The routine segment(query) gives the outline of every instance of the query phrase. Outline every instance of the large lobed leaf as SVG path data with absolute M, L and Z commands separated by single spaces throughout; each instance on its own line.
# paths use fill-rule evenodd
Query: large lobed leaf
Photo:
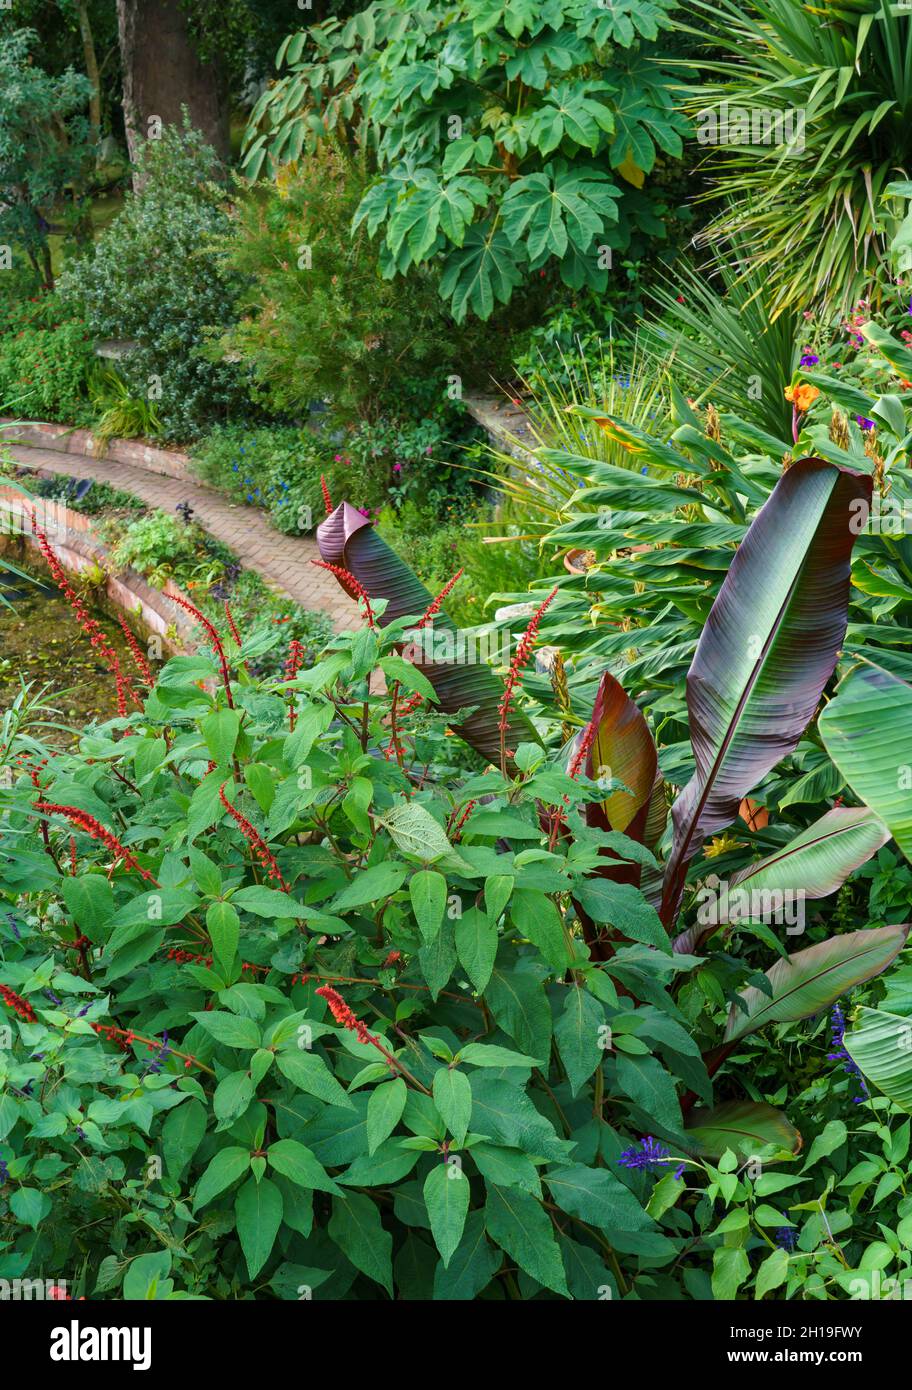
M 851 553 L 857 531 L 853 524 L 859 501 L 870 502 L 871 478 L 816 458 L 804 458 L 787 469 L 744 537 L 711 610 L 687 677 L 687 699 L 696 771 L 673 806 L 674 841 L 665 876 L 661 916 L 670 927 L 681 900 L 687 865 L 705 838 L 735 820 L 740 802 L 779 760 L 792 751 L 816 711 L 823 688 L 833 672 L 846 628 Z

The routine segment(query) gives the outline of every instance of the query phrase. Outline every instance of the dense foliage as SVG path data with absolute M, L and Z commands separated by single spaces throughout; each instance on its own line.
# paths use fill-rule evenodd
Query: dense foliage
M 671 27 L 668 4 L 625 3 L 601 9 L 576 0 L 551 0 L 543 7 L 469 0 L 454 6 L 427 0 L 406 7 L 380 0 L 343 24 L 333 20 L 290 37 L 280 54 L 289 72 L 263 95 L 252 115 L 246 169 L 255 176 L 267 159 L 274 165 L 299 158 L 327 130 L 359 128 L 362 141 L 376 143 L 379 174 L 358 208 L 354 223 L 381 237 L 384 273 L 391 276 L 431 263 L 440 269 L 440 290 L 460 323 L 470 312 L 486 320 L 527 280 L 553 267 L 565 285 L 605 290 L 614 253 L 663 235 L 667 208 L 660 190 L 645 181 L 667 159 L 680 157 L 687 124 L 675 108 L 669 75 L 656 60 L 662 31 Z

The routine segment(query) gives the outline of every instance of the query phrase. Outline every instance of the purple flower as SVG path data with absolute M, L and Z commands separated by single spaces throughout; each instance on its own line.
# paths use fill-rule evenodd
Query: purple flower
M 43 992 L 51 1001 L 53 1003 L 58 1006 L 62 1006 L 62 1001 L 53 991 L 46 987 Z
M 783 1227 L 776 1230 L 774 1238 L 778 1247 L 788 1252 L 793 1252 L 797 1244 L 797 1233 L 794 1228 L 788 1227 Z
M 802 356 L 800 364 L 802 366 L 813 366 L 819 364 L 819 357 L 816 355 L 807 353 Z
M 618 1164 L 632 1170 L 642 1170 L 655 1171 L 657 1167 L 664 1165 L 669 1159 L 669 1151 L 650 1135 L 623 1152 L 617 1160 Z
M 843 1009 L 837 1002 L 831 1013 L 831 1046 L 834 1050 L 827 1054 L 828 1060 L 843 1062 L 842 1070 L 854 1080 L 859 1089 L 859 1094 L 852 1097 L 854 1104 L 862 1104 L 869 1094 L 866 1083 L 857 1064 L 844 1046 L 845 1017 Z
M 873 429 L 875 422 L 859 415 L 857 415 L 856 420 L 862 431 L 867 431 Z
M 11 912 L 5 912 L 5 916 L 17 940 L 21 939 L 18 927 L 17 920 Z
M 8 1180 L 9 1176 L 7 1163 L 4 1160 L 0 1159 L 0 1186 L 4 1185 Z

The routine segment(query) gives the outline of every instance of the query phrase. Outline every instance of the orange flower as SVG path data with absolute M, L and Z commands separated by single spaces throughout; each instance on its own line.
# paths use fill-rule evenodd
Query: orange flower
M 800 383 L 794 387 L 790 386 L 785 389 L 785 398 L 794 404 L 799 412 L 807 412 L 820 393 L 819 389 L 807 383 Z

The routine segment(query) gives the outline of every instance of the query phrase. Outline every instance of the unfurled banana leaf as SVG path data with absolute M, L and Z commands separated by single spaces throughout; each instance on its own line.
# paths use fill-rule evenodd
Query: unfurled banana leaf
M 348 570 L 371 597 L 388 601 L 380 622 L 383 626 L 409 615 L 420 620 L 434 597 L 379 535 L 368 519 L 348 503 L 343 501 L 317 529 L 317 540 L 322 560 Z M 433 684 L 440 709 L 448 713 L 475 706 L 475 712 L 455 728 L 465 741 L 492 762 L 500 761 L 499 706 L 505 686 L 485 662 L 478 659 L 467 644 L 457 641 L 457 627 L 442 610 L 434 618 L 434 633 L 451 635 L 452 642 L 435 640 L 428 650 L 431 659 L 422 656 L 414 643 L 409 653 L 414 665 Z M 512 712 L 507 723 L 506 747 L 514 750 L 520 742 L 541 742 L 532 724 L 520 714 Z M 355 597 L 342 578 L 338 579 L 344 589 Z
M 688 864 L 706 836 L 733 823 L 741 801 L 782 757 L 791 752 L 816 711 L 821 693 L 834 668 L 846 628 L 852 546 L 856 538 L 859 503 L 869 503 L 872 489 L 870 477 L 811 457 L 793 464 L 781 477 L 765 506 L 756 516 L 735 555 L 705 625 L 687 677 L 687 702 L 696 771 L 673 806 L 674 841 L 666 870 L 661 915 L 670 928 L 679 908 Z
M 912 857 L 912 686 L 879 667 L 862 665 L 849 672 L 819 718 L 818 727 L 828 753 L 853 790 L 887 826 L 907 859 Z
M 880 849 L 890 837 L 890 831 L 868 807 L 850 808 L 837 807 L 832 809 L 782 848 L 732 877 L 724 895 L 715 895 L 711 921 L 699 922 L 675 939 L 675 952 L 692 953 L 718 928 L 733 921 L 757 917 L 767 921 L 777 910 L 787 916 L 806 899 L 818 899 L 835 892 L 852 872 Z
M 591 779 L 609 778 L 624 785 L 600 802 L 589 802 L 586 808 L 587 823 L 602 829 L 623 832 L 642 842 L 657 772 L 657 754 L 655 744 L 643 715 L 615 678 L 607 672 L 602 675 L 593 707 L 592 720 L 595 731 L 588 753 L 586 771 Z
M 776 962 L 766 973 L 773 994 L 768 995 L 756 987 L 749 987 L 738 996 L 745 1007 L 732 1006 L 724 1036 L 725 1043 L 730 1043 L 770 1023 L 795 1021 L 824 1011 L 848 989 L 876 976 L 891 963 L 905 944 L 910 924 L 901 924 L 843 934 L 829 939 Z
M 766 1146 L 773 1145 L 788 1154 L 796 1155 L 802 1147 L 801 1135 L 783 1114 L 767 1104 L 748 1101 L 732 1101 L 711 1109 L 694 1109 L 686 1125 L 686 1136 L 690 1150 L 699 1156 L 720 1157 L 728 1148 L 744 1159 L 751 1157 Z
M 844 1046 L 867 1080 L 907 1112 L 912 1112 L 912 1020 L 880 1009 L 862 1007 L 851 1031 L 846 1031 L 843 1037 Z

